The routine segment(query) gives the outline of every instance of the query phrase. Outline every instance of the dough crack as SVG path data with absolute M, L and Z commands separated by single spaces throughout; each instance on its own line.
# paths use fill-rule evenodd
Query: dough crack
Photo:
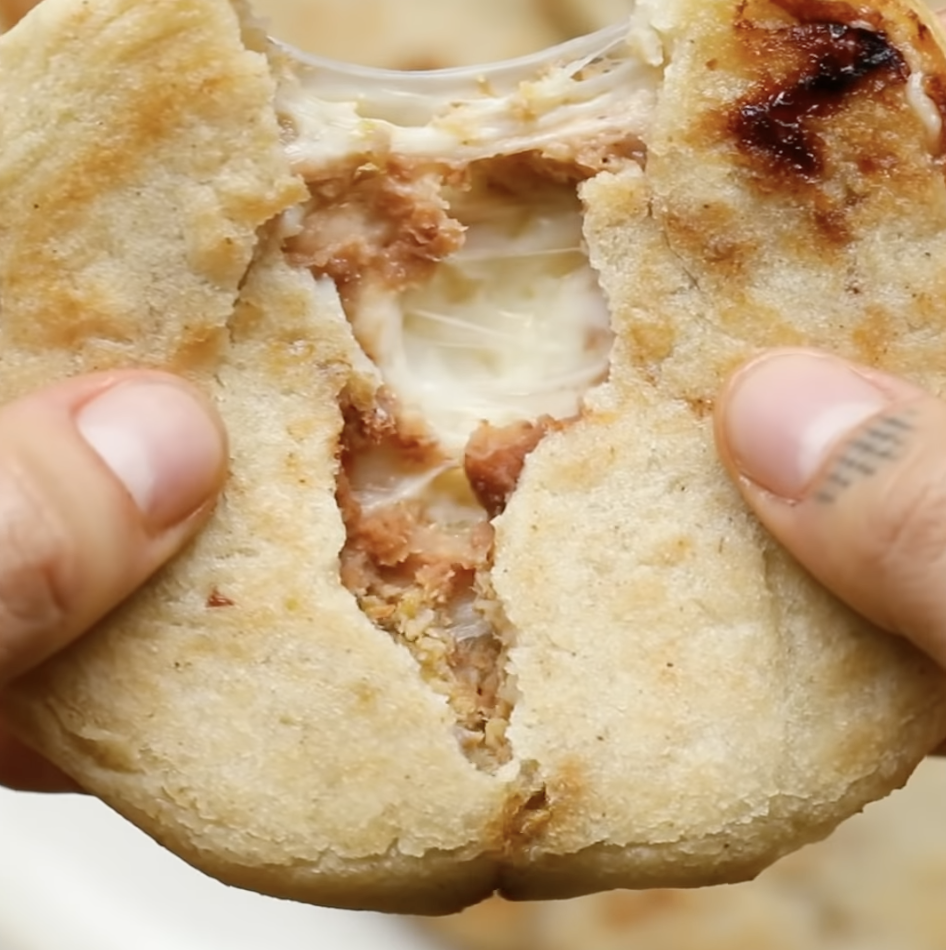
M 523 154 L 483 161 L 461 171 L 432 165 L 409 173 L 402 167 L 355 173 L 342 187 L 326 181 L 309 184 L 313 196 L 297 234 L 286 245 L 291 256 L 335 282 L 357 340 L 376 367 L 384 384 L 369 394 L 353 386 L 344 397 L 337 497 L 348 535 L 341 557 L 341 578 L 367 616 L 411 652 L 426 682 L 446 699 L 454 715 L 459 746 L 477 767 L 493 771 L 513 758 L 505 734 L 516 697 L 507 677 L 508 627 L 490 581 L 494 536 L 492 522 L 512 499 L 528 457 L 548 434 L 566 427 L 581 414 L 584 392 L 608 378 L 612 334 L 609 313 L 584 247 L 578 185 L 589 173 L 579 167 Z
M 493 772 L 514 757 L 506 735 L 516 696 L 506 669 L 512 631 L 489 579 L 494 557 L 493 521 L 510 502 L 530 456 L 545 438 L 581 415 L 585 393 L 608 379 L 613 335 L 610 312 L 588 256 L 579 187 L 590 178 L 640 160 L 659 76 L 629 51 L 625 27 L 602 32 L 532 58 L 466 73 L 383 74 L 321 61 L 313 72 L 296 63 L 282 76 L 279 99 L 287 156 L 308 185 L 310 199 L 284 219 L 285 252 L 292 263 L 333 281 L 357 342 L 377 370 L 374 382 L 354 378 L 341 401 L 345 421 L 339 444 L 337 498 L 348 535 L 340 559 L 340 577 L 370 620 L 411 652 L 426 683 L 444 697 L 453 713 L 460 748 L 478 768 Z

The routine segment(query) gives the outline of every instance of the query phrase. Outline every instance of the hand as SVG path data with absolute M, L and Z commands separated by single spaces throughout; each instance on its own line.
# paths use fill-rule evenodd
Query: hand
M 785 349 L 768 353 L 739 370 L 726 386 L 716 407 L 717 446 L 746 499 L 766 526 L 809 571 L 848 604 L 882 628 L 907 637 L 946 669 L 946 403 L 899 379 L 816 352 Z
M 82 377 L 52 387 L 0 408 L 0 687 L 69 644 L 125 598 L 188 540 L 207 517 L 226 473 L 226 439 L 220 419 L 208 403 L 181 380 L 155 372 L 135 371 Z M 38 790 L 69 789 L 72 783 L 50 764 L 18 743 L 0 723 L 0 784 Z
M 0 0 L 0 29 L 4 28 L 11 28 L 36 5 L 37 0 Z

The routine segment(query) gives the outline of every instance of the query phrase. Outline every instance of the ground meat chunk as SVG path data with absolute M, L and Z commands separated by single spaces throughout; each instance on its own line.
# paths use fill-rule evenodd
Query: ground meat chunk
M 517 486 L 527 455 L 532 452 L 550 430 L 561 425 L 547 415 L 534 422 L 523 421 L 500 427 L 484 422 L 472 435 L 466 447 L 464 464 L 467 476 L 477 498 L 491 519 L 501 514 Z

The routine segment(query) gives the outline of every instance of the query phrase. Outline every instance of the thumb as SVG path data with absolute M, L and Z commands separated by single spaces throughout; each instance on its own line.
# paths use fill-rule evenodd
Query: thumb
M 742 368 L 728 383 L 716 408 L 716 433 L 721 455 L 745 497 L 765 525 L 812 574 L 856 610 L 883 628 L 906 636 L 946 668 L 946 404 L 906 382 L 825 354 L 801 350 L 773 351 Z
M 153 372 L 131 372 L 76 378 L 0 408 L 0 685 L 27 670 L 76 638 L 126 597 L 183 544 L 199 525 L 224 477 L 226 452 L 222 426 L 214 410 L 181 380 Z

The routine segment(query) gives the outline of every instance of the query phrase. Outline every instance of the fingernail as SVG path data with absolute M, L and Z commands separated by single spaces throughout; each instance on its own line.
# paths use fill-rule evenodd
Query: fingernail
M 223 437 L 205 407 L 182 386 L 149 380 L 117 384 L 83 406 L 75 419 L 79 432 L 124 486 L 153 529 L 163 529 L 179 523 L 205 503 L 220 483 L 225 451 Z
M 734 380 L 724 411 L 723 431 L 731 457 L 742 474 L 764 489 L 787 499 L 800 499 L 836 444 L 846 435 L 883 410 L 889 403 L 883 392 L 841 360 L 804 353 L 790 353 L 765 357 L 750 365 Z

